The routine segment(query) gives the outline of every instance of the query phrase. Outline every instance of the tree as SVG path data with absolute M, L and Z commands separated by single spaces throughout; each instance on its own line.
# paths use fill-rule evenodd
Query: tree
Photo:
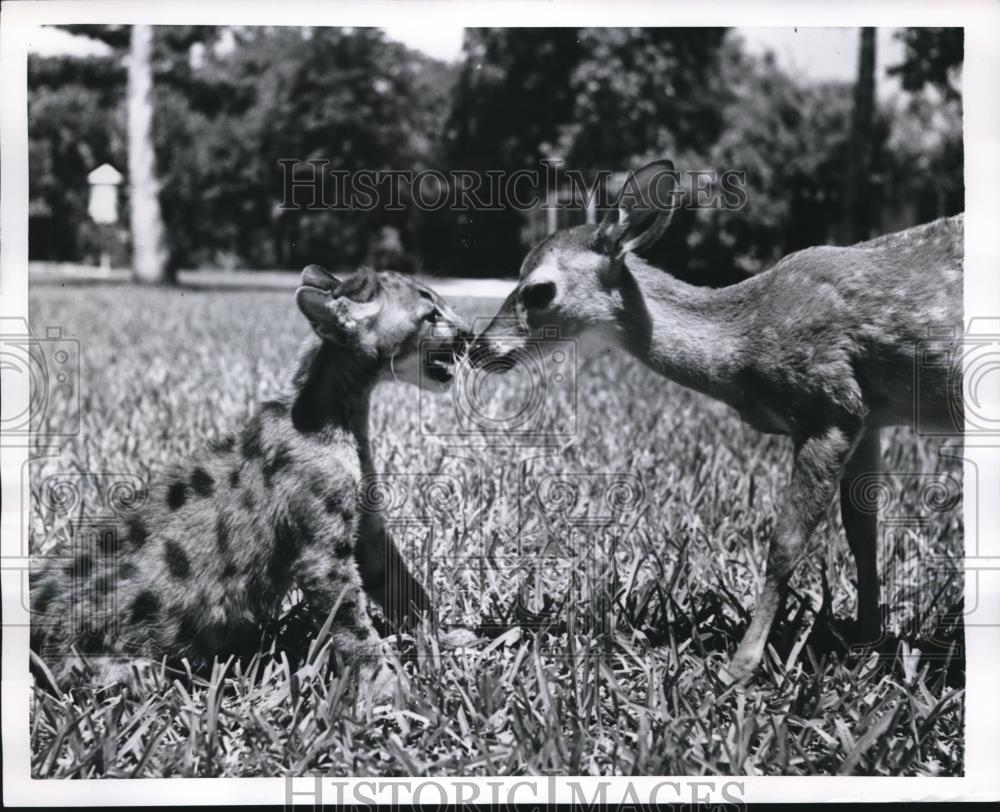
M 860 30 L 858 76 L 854 91 L 854 107 L 851 124 L 850 146 L 844 169 L 844 189 L 840 236 L 842 244 L 851 244 L 868 237 L 871 223 L 870 204 L 868 192 L 873 144 L 873 123 L 875 99 L 875 55 L 876 51 L 875 28 L 865 27 Z
M 168 263 L 168 256 L 164 246 L 164 229 L 159 199 L 159 183 L 157 177 L 152 131 L 153 120 L 152 77 L 151 61 L 153 30 L 151 26 L 137 24 L 132 27 L 128 75 L 127 109 L 128 131 L 128 167 L 133 255 L 132 270 L 136 280 L 148 284 L 172 283 L 175 279 L 174 270 Z
M 581 56 L 577 31 L 571 28 L 479 28 L 466 30 L 463 45 L 463 57 L 452 100 L 443 150 L 446 165 L 453 169 L 483 172 L 490 170 L 510 173 L 520 169 L 540 170 L 540 159 L 552 156 L 543 148 L 554 141 L 561 127 L 572 118 L 575 97 L 570 84 L 571 75 Z M 506 205 L 502 211 L 473 211 L 457 213 L 455 225 L 457 232 L 450 244 L 450 270 L 465 275 L 509 275 L 516 272 L 524 252 L 521 235 L 525 217 L 514 206 Z
M 887 73 L 900 77 L 904 89 L 911 92 L 921 91 L 927 83 L 933 85 L 948 99 L 960 98 L 961 92 L 958 82 L 964 59 L 964 28 L 929 28 L 907 28 L 897 32 L 896 37 L 903 42 L 905 51 L 903 62 L 889 68 Z
M 109 163 L 121 169 L 126 166 L 125 117 L 120 102 L 125 83 L 125 67 L 111 59 L 96 57 L 42 56 L 29 55 L 28 74 L 29 197 L 30 201 L 29 253 L 32 258 L 56 261 L 75 261 L 96 256 L 99 250 L 97 227 L 87 215 L 89 189 L 86 175 L 100 164 Z M 120 247 L 121 261 L 127 261 L 127 244 Z
M 570 165 L 583 169 L 623 170 L 667 153 L 675 155 L 684 150 L 702 148 L 715 142 L 721 134 L 722 114 L 731 94 L 722 74 L 722 57 L 727 35 L 726 28 L 583 28 L 579 33 L 581 57 L 572 72 L 570 81 L 574 96 L 572 117 L 563 122 L 560 145 Z

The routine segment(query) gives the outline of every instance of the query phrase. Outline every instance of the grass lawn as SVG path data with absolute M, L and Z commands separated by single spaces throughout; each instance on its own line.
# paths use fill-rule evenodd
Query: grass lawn
M 346 775 L 637 774 L 641 775 L 792 774 L 959 775 L 963 770 L 964 667 L 960 575 L 921 562 L 960 558 L 962 551 L 960 444 L 923 440 L 906 429 L 886 433 L 883 456 L 892 476 L 874 483 L 870 495 L 888 520 L 880 557 L 890 634 L 877 650 L 846 655 L 839 633 L 854 610 L 854 568 L 834 510 L 817 531 L 764 664 L 750 686 L 726 690 L 716 675 L 748 622 L 790 461 L 790 441 L 756 434 L 725 407 L 663 380 L 621 354 L 599 351 L 579 363 L 578 372 L 533 388 L 528 371 L 487 381 L 482 392 L 428 397 L 395 382 L 377 390 L 371 424 L 377 464 L 386 475 L 386 515 L 407 558 L 431 586 L 442 625 L 476 630 L 477 644 L 449 649 L 429 627 L 393 643 L 409 679 L 390 706 L 371 708 L 355 678 L 329 669 L 322 640 L 305 642 L 294 595 L 266 635 L 265 650 L 253 660 L 218 664 L 210 677 L 163 678 L 140 696 L 104 695 L 96 686 L 58 697 L 35 688 L 30 739 L 36 777 Z M 30 296 L 34 334 L 56 324 L 80 343 L 83 371 L 79 405 L 81 431 L 32 463 L 32 550 L 47 551 L 81 521 L 106 511 L 109 485 L 135 475 L 147 479 L 240 424 L 255 403 L 276 393 L 308 328 L 286 291 L 142 290 L 125 285 L 71 287 L 34 285 Z M 530 447 L 516 432 L 461 434 L 472 401 L 509 418 L 520 411 L 544 437 Z M 74 418 L 74 404 L 55 397 L 46 410 L 47 428 L 58 430 Z M 78 484 L 81 498 L 71 504 L 46 497 L 47 488 L 68 476 Z M 496 302 L 456 301 L 467 316 L 489 316 Z

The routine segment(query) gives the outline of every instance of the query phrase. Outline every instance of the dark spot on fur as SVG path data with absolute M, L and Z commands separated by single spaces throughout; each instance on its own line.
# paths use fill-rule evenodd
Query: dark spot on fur
M 343 408 L 343 401 L 340 397 L 335 385 L 324 372 L 337 362 L 336 354 L 343 351 L 323 342 L 295 377 L 298 394 L 292 406 L 291 415 L 292 424 L 297 431 L 305 433 L 320 431 L 331 422 L 342 421 L 348 417 Z M 374 372 L 378 361 L 371 361 L 372 368 L 357 370 L 361 376 Z M 336 411 L 338 403 L 342 406 L 340 412 Z
M 270 417 L 282 417 L 286 415 L 288 410 L 287 406 L 283 402 L 271 400 L 262 404 L 261 409 L 261 414 Z
M 309 479 L 309 487 L 312 494 L 317 497 L 322 498 L 325 492 L 328 478 L 325 474 L 314 470 Z
M 155 594 L 148 590 L 145 590 L 137 595 L 131 606 L 131 619 L 133 623 L 138 623 L 154 619 L 159 610 L 159 600 Z
M 178 642 L 185 643 L 192 643 L 196 642 L 202 629 L 200 618 L 189 612 L 184 612 L 181 617 L 178 625 L 177 636 Z
M 232 561 L 228 561 L 225 565 L 222 571 L 222 575 L 226 578 L 230 578 L 234 577 L 237 573 L 237 569 L 235 563 Z
M 88 578 L 92 571 L 93 563 L 91 556 L 85 553 L 82 553 L 76 556 L 74 560 L 65 566 L 64 571 L 67 576 L 79 578 Z
M 353 546 L 349 541 L 341 539 L 334 546 L 334 554 L 339 558 L 344 558 L 350 556 L 353 552 Z
M 238 487 L 240 483 L 240 474 L 238 469 L 234 468 L 230 473 L 229 477 L 229 481 L 230 487 L 234 489 Z
M 263 456 L 264 452 L 261 435 L 261 424 L 259 415 L 255 415 L 247 424 L 244 428 L 242 432 L 240 448 L 242 456 L 247 459 L 251 459 Z
M 357 604 L 351 600 L 343 600 L 334 615 L 334 622 L 340 625 L 348 625 L 355 622 L 357 617 Z
M 186 484 L 182 481 L 175 481 L 169 486 L 167 494 L 167 503 L 170 510 L 177 510 L 185 504 L 187 497 L 187 491 Z
M 214 480 L 210 474 L 202 467 L 197 467 L 193 472 L 191 478 L 191 486 L 197 495 L 203 497 L 207 497 L 211 496 L 214 490 Z
M 113 556 L 117 553 L 118 545 L 118 536 L 115 528 L 107 527 L 98 530 L 97 542 L 100 553 L 107 556 Z
M 138 548 L 142 547 L 146 542 L 148 538 L 148 531 L 142 519 L 138 516 L 133 516 L 128 519 L 127 526 L 128 540 L 133 547 Z
M 291 463 L 292 459 L 291 453 L 287 446 L 283 445 L 277 449 L 263 469 L 265 486 L 269 488 L 273 486 L 273 478 L 275 474 L 287 467 Z
M 126 580 L 134 577 L 137 572 L 136 566 L 130 562 L 123 562 L 118 569 L 118 575 L 120 580 Z
M 97 575 L 94 580 L 94 588 L 98 593 L 105 594 L 111 590 L 114 580 L 112 570 L 105 570 Z
M 325 415 L 319 405 L 318 400 L 311 392 L 302 392 L 293 404 L 292 413 L 292 422 L 296 430 L 305 433 L 313 432 L 323 428 Z
M 276 520 L 274 524 L 274 545 L 270 559 L 267 565 L 267 577 L 271 582 L 280 583 L 287 578 L 292 564 L 302 547 L 310 542 L 312 536 L 305 524 L 296 518 L 287 518 L 283 517 Z
M 32 608 L 34 612 L 44 613 L 46 612 L 53 598 L 57 595 L 58 591 L 57 585 L 51 580 L 44 580 L 40 584 L 32 596 Z
M 255 507 L 253 496 L 250 491 L 244 490 L 242 493 L 242 503 L 244 507 L 247 511 L 253 511 Z
M 75 642 L 76 647 L 82 654 L 91 656 L 103 654 L 106 650 L 104 639 L 104 635 L 100 632 L 92 628 L 83 629 L 76 637 Z
M 219 552 L 224 554 L 228 552 L 229 546 L 229 527 L 224 516 L 221 515 L 217 517 L 215 530 L 216 536 L 216 545 Z
M 231 452 L 235 446 L 235 437 L 231 434 L 227 434 L 224 438 L 212 440 L 209 445 L 211 452 L 218 454 L 225 454 Z
M 338 513 L 345 514 L 345 501 L 340 491 L 331 491 L 326 497 L 324 501 L 324 507 L 327 513 L 331 514 Z
M 175 540 L 167 540 L 164 546 L 164 555 L 166 563 L 171 575 L 176 578 L 181 579 L 187 578 L 190 573 L 191 566 L 188 557 L 180 545 Z

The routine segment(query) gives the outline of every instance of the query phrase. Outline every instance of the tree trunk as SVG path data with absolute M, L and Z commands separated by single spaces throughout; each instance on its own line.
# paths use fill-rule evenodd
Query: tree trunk
M 875 86 L 876 28 L 867 27 L 861 29 L 859 53 L 858 77 L 854 94 L 854 108 L 845 176 L 840 240 L 841 244 L 851 244 L 869 237 L 871 225 L 870 180 L 873 145 Z
M 127 113 L 131 227 L 133 255 L 133 276 L 136 281 L 149 284 L 171 284 L 174 280 L 165 248 L 164 229 L 158 196 L 159 192 L 152 135 L 153 104 L 152 99 L 152 71 L 151 58 L 153 31 L 150 25 L 133 25 L 131 33 L 130 58 L 128 68 Z

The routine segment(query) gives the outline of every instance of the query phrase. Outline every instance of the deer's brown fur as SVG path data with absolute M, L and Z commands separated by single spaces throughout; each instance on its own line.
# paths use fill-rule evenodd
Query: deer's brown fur
M 874 639 L 881 628 L 875 558 L 876 516 L 855 506 L 849 490 L 858 475 L 879 469 L 879 427 L 912 424 L 919 408 L 921 424 L 961 432 L 962 410 L 960 355 L 953 351 L 962 329 L 963 215 L 959 215 L 848 247 L 815 247 L 791 254 L 763 273 L 724 289 L 690 286 L 644 260 L 638 252 L 658 240 L 670 219 L 670 207 L 653 205 L 655 184 L 671 180 L 673 165 L 661 160 L 634 174 L 629 200 L 623 195 L 618 212 L 599 226 L 580 226 L 556 232 L 533 249 L 522 264 L 520 282 L 470 353 L 475 363 L 502 369 L 516 362 L 520 345 L 544 328 L 558 327 L 562 339 L 590 331 L 602 334 L 660 374 L 731 405 L 745 421 L 761 431 L 789 435 L 794 443 L 794 462 L 769 548 L 766 578 L 752 622 L 728 670 L 731 678 L 746 679 L 758 664 L 792 572 L 804 553 L 806 541 L 840 486 L 842 513 L 848 540 L 858 566 L 858 619 L 861 630 Z

